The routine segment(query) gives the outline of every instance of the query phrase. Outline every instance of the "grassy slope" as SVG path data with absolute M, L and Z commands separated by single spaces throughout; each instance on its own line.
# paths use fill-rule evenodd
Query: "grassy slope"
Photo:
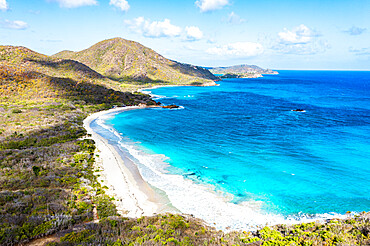
M 139 81 L 145 84 L 149 83 L 156 84 L 198 84 L 210 82 L 218 79 L 207 70 L 202 68 L 176 62 L 167 59 L 150 49 L 136 42 L 127 40 L 120 38 L 113 38 L 115 39 L 106 40 L 98 43 L 89 48 L 79 52 L 63 51 L 53 56 L 68 59 L 72 59 L 80 62 L 88 66 L 102 74 L 112 79 L 120 81 L 124 80 L 133 81 Z
M 89 67 L 83 64 L 73 60 L 63 59 L 48 56 L 35 52 L 24 47 L 0 46 L 0 63 L 9 66 L 16 67 L 18 69 L 36 74 L 41 74 L 56 78 L 68 78 L 75 81 L 100 85 L 120 91 L 125 91 L 137 88 L 133 85 L 128 83 L 119 83 L 104 76 L 93 70 Z
M 262 244 L 267 245 L 334 245 L 342 243 L 344 245 L 366 245 L 370 243 L 370 223 L 368 214 L 341 221 L 332 221 L 324 225 L 313 223 L 294 226 L 277 226 L 272 229 L 267 227 L 253 234 L 245 232 L 223 233 L 206 226 L 200 221 L 190 216 L 174 215 L 161 215 L 136 219 L 117 217 L 116 210 L 97 179 L 99 172 L 93 169 L 95 147 L 93 141 L 88 139 L 80 139 L 86 134 L 81 122 L 89 113 L 109 108 L 114 104 L 137 104 L 144 101 L 152 103 L 148 97 L 107 89 L 114 83 L 80 63 L 51 58 L 20 47 L 0 47 L 0 215 L 0 245 L 13 244 L 44 236 L 79 224 L 79 230 L 65 235 L 57 245 L 157 245 L 161 244 L 176 245 L 258 245 Z M 100 219 L 100 223 L 81 224 L 81 222 L 93 220 L 94 207 Z

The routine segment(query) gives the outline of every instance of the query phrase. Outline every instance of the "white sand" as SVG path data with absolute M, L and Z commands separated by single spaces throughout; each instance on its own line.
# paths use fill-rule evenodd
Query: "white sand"
M 140 107 L 135 106 L 131 107 L 116 108 L 95 113 L 86 118 L 83 123 L 85 128 L 95 142 L 97 147 L 96 166 L 102 171 L 95 174 L 101 174 L 98 178 L 99 181 L 103 181 L 102 185 L 105 185 L 109 188 L 107 194 L 115 198 L 115 203 L 120 214 L 130 217 L 150 216 L 156 214 L 166 212 L 174 212 L 177 210 L 172 207 L 168 199 L 164 196 L 157 193 L 142 177 L 135 163 L 126 156 L 120 155 L 119 150 L 114 146 L 108 143 L 108 141 L 94 131 L 90 126 L 91 122 L 100 117 L 107 114 L 135 109 L 139 109 Z

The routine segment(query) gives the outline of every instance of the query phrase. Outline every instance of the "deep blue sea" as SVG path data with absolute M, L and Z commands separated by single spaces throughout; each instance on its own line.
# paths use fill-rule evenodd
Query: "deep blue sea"
M 159 108 L 134 110 L 117 114 L 105 122 L 122 135 L 122 148 L 127 148 L 140 167 L 144 177 L 147 181 L 165 192 L 175 207 L 182 211 L 203 218 L 211 223 L 238 223 L 239 227 L 244 223 L 251 225 L 264 224 L 267 217 L 273 224 L 285 219 L 298 219 L 343 214 L 349 211 L 359 212 L 370 210 L 370 72 L 334 71 L 279 71 L 280 75 L 266 75 L 262 78 L 252 79 L 227 79 L 220 81 L 218 87 L 165 87 L 148 90 L 164 105 L 175 104 L 183 107 L 173 110 Z M 305 112 L 291 111 L 304 108 Z

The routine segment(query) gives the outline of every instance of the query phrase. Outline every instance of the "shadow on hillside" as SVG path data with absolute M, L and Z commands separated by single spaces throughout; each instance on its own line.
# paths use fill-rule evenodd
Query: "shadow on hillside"
M 123 82 L 135 85 L 140 85 L 138 86 L 149 84 L 168 85 L 172 83 L 170 81 L 160 80 L 153 80 L 145 76 L 124 76 L 120 77 L 112 76 L 104 76 L 84 64 L 77 61 L 68 59 L 57 61 L 38 60 L 34 59 L 26 59 L 25 61 L 36 63 L 40 65 L 56 69 L 61 69 L 70 70 L 74 72 L 81 72 L 85 76 L 92 78 L 107 78 L 117 82 Z
M 170 81 L 158 79 L 154 80 L 144 75 L 140 75 L 122 76 L 119 77 L 115 76 L 104 76 L 87 66 L 79 62 L 72 60 L 48 61 L 42 60 L 28 59 L 27 61 L 33 62 L 43 66 L 50 67 L 56 69 L 63 69 L 70 70 L 74 72 L 81 72 L 85 76 L 89 78 L 107 78 L 116 82 L 125 83 L 141 87 L 149 85 L 159 85 L 188 84 L 188 83 L 174 81 Z M 179 63 L 175 63 L 170 66 L 181 73 L 191 76 L 198 76 L 203 79 L 219 80 L 214 75 L 207 70 L 200 67 L 196 67 L 192 65 Z M 193 82 L 192 85 L 201 85 L 201 82 Z
M 102 85 L 94 84 L 89 82 L 83 81 L 77 81 L 73 79 L 67 78 L 61 78 L 48 76 L 41 73 L 35 72 L 28 72 L 27 75 L 33 78 L 42 78 L 46 80 L 45 82 L 50 84 L 51 90 L 56 90 L 59 92 L 57 97 L 68 99 L 74 101 L 83 101 L 87 104 L 94 105 L 106 103 L 107 104 L 122 103 L 126 105 L 135 105 L 143 102 L 144 101 L 149 101 L 150 96 L 133 94 L 129 92 L 122 92 L 110 89 Z
M 119 77 L 111 76 L 105 76 L 108 78 L 112 80 L 117 82 L 126 83 L 139 86 L 144 86 L 149 84 L 164 85 L 169 85 L 173 84 L 173 82 L 162 80 L 153 80 L 147 77 L 131 76 L 124 76 L 117 78 Z
M 30 59 L 25 59 L 25 61 L 33 62 L 42 66 L 44 66 L 56 69 L 61 69 L 70 70 L 74 72 L 80 72 L 85 76 L 89 77 L 90 78 L 105 78 L 104 76 L 87 66 L 82 63 L 72 60 L 67 59 L 65 60 L 54 61 L 40 60 L 32 59 L 28 58 Z
M 158 80 L 153 80 L 149 78 L 147 78 L 144 80 L 137 80 L 136 81 L 137 77 L 126 76 L 122 78 L 110 77 L 108 76 L 106 77 L 117 82 L 124 83 L 125 83 L 143 88 L 143 87 L 162 86 L 169 86 L 173 85 L 182 86 L 186 86 L 190 85 L 195 86 L 200 86 L 204 83 L 202 82 L 190 82 L 192 83 L 186 82 L 182 82 Z M 215 79 L 219 80 L 218 78 Z

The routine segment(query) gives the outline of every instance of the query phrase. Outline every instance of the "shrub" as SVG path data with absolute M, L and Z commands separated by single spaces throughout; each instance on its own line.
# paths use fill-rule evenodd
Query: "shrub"
M 112 202 L 108 196 L 104 195 L 96 198 L 97 210 L 98 215 L 100 219 L 105 218 L 111 216 L 116 216 L 118 215 L 116 207 Z
M 35 175 L 35 176 L 39 176 L 40 171 L 40 167 L 36 166 L 33 166 L 32 169 Z

